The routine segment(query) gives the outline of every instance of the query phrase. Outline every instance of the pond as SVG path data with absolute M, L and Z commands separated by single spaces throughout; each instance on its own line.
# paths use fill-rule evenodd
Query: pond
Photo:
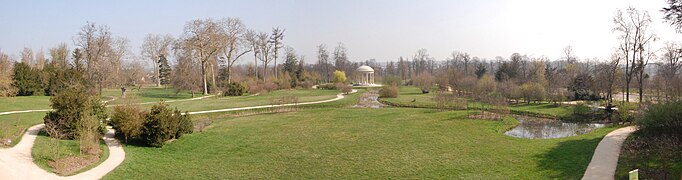
M 558 138 L 574 136 L 591 132 L 591 131 L 605 126 L 604 124 L 594 123 L 568 123 L 562 122 L 557 120 L 545 119 L 538 120 L 538 118 L 521 117 L 516 117 L 519 121 L 519 125 L 512 129 L 504 133 L 506 135 L 519 138 L 540 139 Z
M 378 95 L 378 90 L 369 90 L 369 91 L 361 95 L 359 98 L 358 104 L 357 104 L 352 107 L 371 108 L 380 108 L 384 105 L 379 102 L 378 101 L 379 93 Z

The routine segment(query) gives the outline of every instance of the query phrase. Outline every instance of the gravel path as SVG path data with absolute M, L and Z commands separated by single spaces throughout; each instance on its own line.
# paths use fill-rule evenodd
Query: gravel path
M 582 179 L 589 180 L 610 180 L 614 179 L 615 173 L 622 144 L 628 136 L 637 129 L 633 126 L 629 126 L 615 130 L 606 135 L 600 142 L 595 150 L 594 154 L 590 163 Z

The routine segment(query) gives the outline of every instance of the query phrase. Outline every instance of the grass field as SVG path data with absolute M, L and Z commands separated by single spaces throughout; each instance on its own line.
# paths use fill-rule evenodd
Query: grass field
M 55 169 L 48 165 L 48 161 L 53 160 L 69 157 L 85 157 L 85 155 L 80 154 L 79 144 L 78 140 L 58 140 L 52 139 L 46 135 L 44 131 L 41 131 L 38 135 L 32 148 L 32 156 L 35 164 L 44 169 L 50 172 L 55 172 Z M 98 161 L 87 166 L 79 170 L 65 175 L 70 175 L 85 171 L 95 167 L 102 162 L 108 158 L 109 151 L 104 141 L 100 141 L 100 148 L 102 151 L 100 157 Z
M 129 87 L 127 91 L 127 96 L 135 96 L 139 102 L 156 102 L 160 100 L 172 100 L 189 99 L 193 96 L 187 91 L 181 91 L 176 94 L 177 90 L 169 88 L 144 87 L 139 90 L 136 88 Z M 102 96 L 102 100 L 107 100 L 111 97 L 115 97 L 117 99 L 108 103 L 110 104 L 119 104 L 124 102 L 121 96 L 121 89 L 104 89 Z M 201 97 L 204 96 L 200 93 L 196 93 L 194 97 Z
M 30 110 L 45 109 L 49 109 L 49 102 L 50 96 L 20 96 L 16 97 L 0 97 L 0 112 L 14 111 L 21 110 Z
M 429 109 L 390 108 L 376 109 L 344 108 L 324 108 L 320 109 L 307 109 L 297 112 L 219 119 L 206 131 L 185 136 L 161 148 L 124 146 L 127 157 L 123 164 L 104 178 L 107 179 L 269 179 L 273 178 L 292 179 L 361 179 L 394 178 L 420 179 L 429 178 L 464 179 L 545 179 L 549 178 L 576 179 L 581 177 L 597 144 L 603 136 L 614 128 L 604 128 L 588 134 L 567 138 L 535 140 L 507 137 L 500 132 L 512 126 L 515 122 L 474 120 L 465 119 L 465 111 L 439 112 Z
M 405 105 L 412 107 L 435 108 L 436 104 L 433 98 L 436 93 L 431 93 L 423 94 L 419 88 L 411 86 L 400 86 L 400 95 L 396 98 L 382 98 L 382 100 L 387 102 Z M 520 103 L 518 104 L 510 105 L 508 109 L 519 112 L 527 112 L 540 114 L 552 116 L 557 117 L 569 114 L 573 106 L 569 105 L 555 106 L 551 103 L 533 103 L 529 104 L 525 103 Z M 473 108 L 479 108 L 482 104 L 471 100 L 467 100 L 468 107 Z M 431 91 L 435 92 L 435 89 Z
M 43 118 L 46 113 L 44 112 L 33 112 L 29 113 L 25 113 L 4 115 L 0 115 L 0 140 L 8 138 L 13 142 L 9 146 L 13 146 L 19 142 L 20 138 L 23 134 L 26 129 L 34 125 L 39 124 L 43 122 Z

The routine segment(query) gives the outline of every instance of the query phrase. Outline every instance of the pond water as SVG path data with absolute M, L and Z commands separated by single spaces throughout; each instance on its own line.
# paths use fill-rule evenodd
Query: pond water
M 574 136 L 587 133 L 599 128 L 604 127 L 604 124 L 594 123 L 567 123 L 556 120 L 549 120 L 547 119 L 539 121 L 533 120 L 527 120 L 526 121 L 527 117 L 516 117 L 520 122 L 518 126 L 504 133 L 506 135 L 514 137 L 534 139 L 539 139 L 558 138 Z

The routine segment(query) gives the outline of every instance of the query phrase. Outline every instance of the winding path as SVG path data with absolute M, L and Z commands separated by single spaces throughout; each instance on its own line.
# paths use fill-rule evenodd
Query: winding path
M 614 179 L 615 173 L 617 166 L 620 152 L 622 144 L 628 136 L 628 135 L 637 130 L 634 126 L 629 126 L 627 127 L 621 128 L 613 131 L 607 134 L 600 142 L 595 150 L 594 154 L 589 165 L 588 166 L 582 179 L 587 180 L 610 180 Z
M 31 153 L 33 145 L 38 133 L 44 126 L 44 124 L 39 124 L 29 128 L 25 133 L 18 144 L 11 148 L 7 149 L 0 149 L 0 180 L 27 179 L 100 179 L 108 173 L 113 170 L 125 160 L 125 153 L 119 141 L 114 138 L 114 130 L 109 127 L 107 132 L 103 138 L 109 150 L 109 157 L 103 162 L 97 166 L 87 171 L 75 175 L 63 177 L 47 171 L 37 166 L 33 161 Z M 342 92 L 333 99 L 319 101 L 298 103 L 275 105 L 254 106 L 250 107 L 232 108 L 202 111 L 190 112 L 188 114 L 198 114 L 255 109 L 289 106 L 326 103 L 342 99 L 345 97 Z M 50 110 L 28 110 L 24 111 L 0 112 L 0 115 L 26 112 L 47 111 Z M 203 97 L 184 100 L 196 100 L 206 98 L 206 96 Z M 351 93 L 357 92 L 357 90 L 353 90 Z

